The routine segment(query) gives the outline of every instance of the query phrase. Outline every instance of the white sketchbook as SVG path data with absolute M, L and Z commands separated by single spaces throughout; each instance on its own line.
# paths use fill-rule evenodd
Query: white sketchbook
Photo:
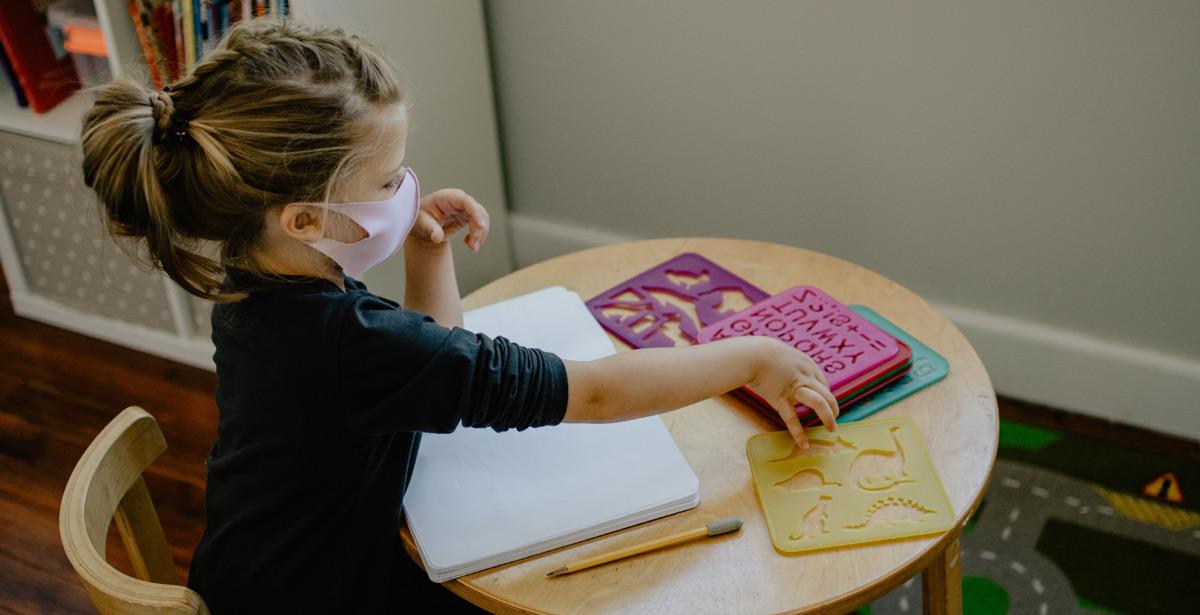
M 422 438 L 414 474 L 404 500 L 407 521 L 430 579 L 438 583 L 691 508 L 699 504 L 698 480 L 658 416 L 625 422 L 608 424 L 570 424 L 498 433 L 490 429 L 460 428 L 450 434 L 427 434 Z M 466 313 L 463 324 L 469 330 L 507 338 L 522 345 L 549 350 L 568 360 L 592 360 L 616 353 L 614 347 L 577 294 L 560 287 L 552 287 Z

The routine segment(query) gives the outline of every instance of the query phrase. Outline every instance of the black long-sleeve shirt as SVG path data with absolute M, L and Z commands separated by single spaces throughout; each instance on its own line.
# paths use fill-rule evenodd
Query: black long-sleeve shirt
M 403 494 L 413 472 L 421 432 L 451 432 L 458 426 L 520 429 L 561 423 L 567 406 L 567 378 L 563 362 L 554 354 L 436 323 L 430 317 L 369 293 L 362 283 L 347 277 L 345 292 L 327 280 L 289 278 L 268 282 L 233 270 L 230 285 L 252 290 L 245 300 L 215 306 L 212 317 L 218 384 L 216 396 L 220 413 L 217 439 L 209 455 L 206 497 L 207 526 L 194 555 L 188 581 L 217 615 L 234 612 L 394 612 L 407 607 L 397 576 L 413 569 L 401 561 L 398 532 Z

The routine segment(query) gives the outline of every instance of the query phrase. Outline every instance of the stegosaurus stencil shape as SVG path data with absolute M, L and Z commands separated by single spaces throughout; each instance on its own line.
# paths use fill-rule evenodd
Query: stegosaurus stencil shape
M 887 497 L 876 502 L 867 509 L 865 518 L 861 523 L 844 525 L 849 529 L 859 529 L 875 524 L 894 523 L 898 521 L 911 521 L 936 512 L 911 499 L 905 498 Z

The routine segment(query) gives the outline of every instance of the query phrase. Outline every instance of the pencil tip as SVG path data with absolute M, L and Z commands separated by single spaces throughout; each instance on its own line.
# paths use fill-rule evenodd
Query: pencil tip
M 561 567 L 561 568 L 548 572 L 546 576 L 550 577 L 559 575 L 567 572 L 567 567 Z

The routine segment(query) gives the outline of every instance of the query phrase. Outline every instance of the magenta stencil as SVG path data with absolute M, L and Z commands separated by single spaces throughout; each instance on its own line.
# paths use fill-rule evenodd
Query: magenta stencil
M 896 355 L 900 347 L 896 339 L 844 305 L 815 287 L 801 285 L 775 295 L 721 321 L 705 327 L 697 337 L 701 343 L 735 336 L 756 335 L 774 337 L 793 346 L 811 357 L 825 374 L 830 390 L 836 391 L 845 383 L 879 366 Z
M 601 325 L 633 348 L 664 347 L 697 343 L 700 328 L 719 321 L 770 296 L 766 292 L 698 254 L 684 253 L 643 272 L 590 299 L 586 304 Z

